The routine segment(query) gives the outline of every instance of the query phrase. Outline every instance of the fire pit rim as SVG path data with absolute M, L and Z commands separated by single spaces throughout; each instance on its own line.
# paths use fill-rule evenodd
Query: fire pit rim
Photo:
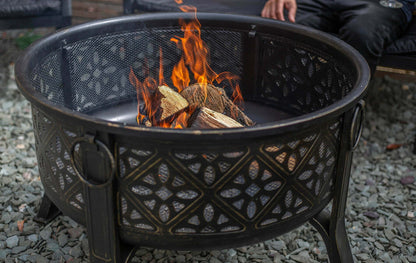
M 268 27 L 275 27 L 287 31 L 291 31 L 316 40 L 323 40 L 332 47 L 341 51 L 348 58 L 357 69 L 357 79 L 352 90 L 346 96 L 332 104 L 319 110 L 282 120 L 243 128 L 198 130 L 194 129 L 179 129 L 132 126 L 117 122 L 108 121 L 52 103 L 33 88 L 27 72 L 35 61 L 34 57 L 39 57 L 39 54 L 47 53 L 58 48 L 63 44 L 71 43 L 75 41 L 102 34 L 127 31 L 131 29 L 139 29 L 137 23 L 160 23 L 166 26 L 166 22 L 172 23 L 181 18 L 190 19 L 194 15 L 187 13 L 159 13 L 153 14 L 130 15 L 93 21 L 60 30 L 31 44 L 18 59 L 15 65 L 15 73 L 17 85 L 24 96 L 32 103 L 46 112 L 52 112 L 65 119 L 69 119 L 81 122 L 86 126 L 90 126 L 101 130 L 116 133 L 129 133 L 136 134 L 140 132 L 143 136 L 163 139 L 166 135 L 172 137 L 187 135 L 186 141 L 199 140 L 203 137 L 207 139 L 218 139 L 218 134 L 225 140 L 238 138 L 239 139 L 257 138 L 261 135 L 267 136 L 298 129 L 303 126 L 320 123 L 332 117 L 336 117 L 350 109 L 358 100 L 364 96 L 370 77 L 369 68 L 361 54 L 344 41 L 324 32 L 300 25 L 252 16 L 209 13 L 198 13 L 198 20 L 205 22 L 234 22 L 236 26 L 246 30 L 252 25 Z M 86 38 L 83 36 L 91 34 Z

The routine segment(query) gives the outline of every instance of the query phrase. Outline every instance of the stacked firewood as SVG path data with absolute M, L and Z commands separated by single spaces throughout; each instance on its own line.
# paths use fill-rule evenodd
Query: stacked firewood
M 184 89 L 179 93 L 169 87 L 164 85 L 158 87 L 151 95 L 152 108 L 156 110 L 149 119 L 145 109 L 139 113 L 146 117 L 139 122 L 149 127 L 152 126 L 158 126 L 176 128 L 188 128 L 201 129 L 224 128 L 233 128 L 249 126 L 256 124 L 234 103 L 228 97 L 222 89 L 210 84 L 203 85 L 201 84 L 193 84 Z

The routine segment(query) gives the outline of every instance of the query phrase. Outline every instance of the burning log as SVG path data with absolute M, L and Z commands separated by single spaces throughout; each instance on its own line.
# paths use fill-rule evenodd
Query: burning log
M 178 114 L 189 106 L 188 101 L 175 91 L 167 86 L 162 85 L 158 87 L 154 95 L 155 100 L 151 103 L 159 106 L 156 110 L 153 120 L 153 124 L 160 123 L 165 121 L 171 118 L 176 114 Z
M 219 88 L 209 84 L 203 86 L 203 85 L 197 83 L 190 86 L 181 91 L 181 95 L 192 105 L 197 108 L 205 107 L 209 109 L 225 115 L 232 118 L 240 123 L 245 126 L 253 126 L 255 123 L 241 111 L 239 107 L 232 102 L 227 96 L 223 90 Z
M 254 126 L 255 124 L 244 112 L 227 97 L 224 92 L 223 98 L 223 102 L 225 107 L 224 114 L 234 119 L 245 126 Z
M 204 86 L 198 83 L 191 85 L 186 88 L 179 93 L 187 100 L 189 104 L 194 106 L 195 108 L 202 107 L 206 107 L 212 110 L 220 113 L 224 112 L 225 108 L 222 97 L 222 91 L 218 88 L 212 85 L 208 84 Z
M 202 107 L 197 110 L 192 116 L 188 124 L 191 123 L 190 128 L 204 129 L 221 128 L 231 128 L 244 127 L 243 125 L 231 118 L 225 115 L 218 112 L 212 110 L 206 107 Z

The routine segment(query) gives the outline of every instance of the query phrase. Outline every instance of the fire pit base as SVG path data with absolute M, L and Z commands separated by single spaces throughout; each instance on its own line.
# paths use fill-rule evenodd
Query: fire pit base
M 121 262 L 129 258 L 131 247 L 143 246 L 180 250 L 199 250 L 220 249 L 252 244 L 270 239 L 309 222 L 318 229 L 326 243 L 331 262 L 351 262 L 352 258 L 344 225 L 344 218 L 353 149 L 359 140 L 363 115 L 363 98 L 369 79 L 369 68 L 358 52 L 337 38 L 302 26 L 254 17 L 213 14 L 197 14 L 201 25 L 201 37 L 210 49 L 210 64 L 215 72 L 232 72 L 239 81 L 242 94 L 249 106 L 247 114 L 259 123 L 251 127 L 223 129 L 168 129 L 136 125 L 133 121 L 135 108 L 143 107 L 144 103 L 125 109 L 119 105 L 137 100 L 136 87 L 129 81 L 130 71 L 143 83 L 146 75 L 158 77 L 162 63 L 167 87 L 174 87 L 168 77 L 181 57 L 181 52 L 172 40 L 183 34 L 178 19 L 193 19 L 192 14 L 170 13 L 120 17 L 81 25 L 60 31 L 33 44 L 16 63 L 16 79 L 22 94 L 31 102 L 38 164 L 45 195 L 38 217 L 47 219 L 56 214 L 55 206 L 62 212 L 87 228 L 91 262 Z M 331 201 L 333 206 L 330 215 L 322 211 Z M 230 88 L 224 83 L 224 95 L 230 96 Z
M 336 262 L 353 262 L 353 259 L 345 227 L 345 216 L 339 217 L 335 216 L 325 209 L 308 221 L 319 233 L 324 241 L 325 245 L 327 249 L 329 262 L 333 263 Z M 113 258 L 111 262 L 129 262 L 134 255 L 138 248 L 132 245 L 122 242 L 117 236 L 114 242 L 114 247 L 110 250 L 115 252 L 111 255 Z M 46 224 L 52 220 L 62 212 L 52 203 L 46 195 L 42 198 L 42 202 L 35 220 L 39 223 Z M 101 262 L 99 258 L 94 260 L 90 262 Z M 182 250 L 196 249 L 193 247 Z M 233 246 L 228 248 L 239 247 L 237 246 Z M 108 226 L 110 230 L 113 226 Z M 87 231 L 90 233 L 91 230 Z

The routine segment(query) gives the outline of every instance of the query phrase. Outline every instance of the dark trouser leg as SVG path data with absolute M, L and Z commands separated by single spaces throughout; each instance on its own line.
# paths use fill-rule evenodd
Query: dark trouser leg
M 333 0 L 297 0 L 297 4 L 296 23 L 307 26 L 329 33 L 337 33 L 339 26 L 337 19 L 337 14 L 333 10 L 332 3 L 333 5 Z
M 368 62 L 372 72 L 374 72 L 385 47 L 387 45 L 399 37 L 405 30 L 408 24 L 405 16 L 401 9 L 386 8 L 380 5 L 378 0 L 298 0 L 298 11 L 296 17 L 296 23 L 312 27 L 327 32 L 335 34 L 343 40 L 351 45 L 361 53 Z
M 405 30 L 407 26 L 407 21 L 402 9 L 387 8 L 380 5 L 378 0 L 356 0 L 354 1 L 344 1 L 349 9 L 340 13 L 340 17 L 342 26 L 339 31 L 339 37 L 357 49 L 362 54 L 369 64 L 372 73 L 373 73 L 383 53 L 384 48 L 390 43 L 397 39 Z

